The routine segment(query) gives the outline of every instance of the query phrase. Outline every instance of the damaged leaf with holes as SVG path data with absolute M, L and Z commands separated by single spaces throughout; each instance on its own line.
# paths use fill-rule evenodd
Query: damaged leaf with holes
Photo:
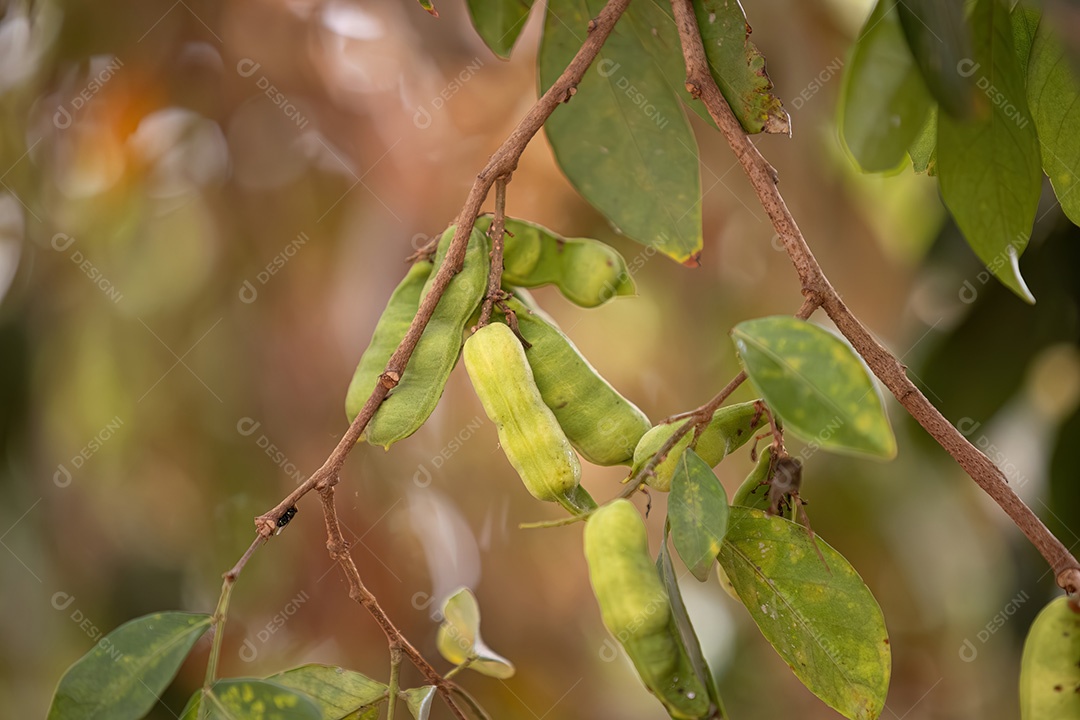
M 790 119 L 780 100 L 773 92 L 773 84 L 767 72 L 765 58 L 750 39 L 751 29 L 739 0 L 696 0 L 693 4 L 711 74 L 746 132 L 757 133 L 791 134 Z

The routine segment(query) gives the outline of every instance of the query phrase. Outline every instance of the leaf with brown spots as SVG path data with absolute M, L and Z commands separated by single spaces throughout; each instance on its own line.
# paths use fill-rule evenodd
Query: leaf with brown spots
M 896 443 L 882 404 L 882 399 L 865 365 L 848 344 L 833 334 L 811 323 L 788 316 L 775 316 L 742 322 L 733 329 L 732 336 L 747 374 L 771 409 L 782 418 L 785 428 L 820 448 L 890 459 L 896 454 Z
M 819 558 L 813 540 L 802 526 L 779 517 L 769 517 L 759 510 L 731 507 L 728 530 L 717 559 L 741 602 L 745 605 L 764 636 L 806 687 L 832 708 L 851 720 L 875 720 L 884 708 L 891 670 L 891 655 L 883 616 L 878 604 L 854 568 L 835 550 L 818 539 L 824 563 Z
M 1080 663 L 1076 662 L 1080 654 L 1080 615 L 1071 609 L 1067 597 L 1060 596 L 1047 605 L 1034 620 L 1025 642 L 1020 671 L 1020 703 L 1022 720 L 1080 720 Z

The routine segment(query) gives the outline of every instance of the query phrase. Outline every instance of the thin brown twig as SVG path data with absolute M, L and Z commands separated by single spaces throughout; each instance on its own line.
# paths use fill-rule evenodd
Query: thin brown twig
M 285 511 L 310 491 L 336 481 L 339 470 L 378 407 L 392 388 L 396 386 L 422 333 L 453 276 L 461 269 L 469 236 L 482 205 L 496 179 L 513 173 L 526 146 L 560 104 L 568 101 L 631 0 L 609 0 L 597 17 L 588 24 L 588 37 L 569 65 L 551 87 L 542 95 L 477 175 L 457 220 L 454 236 L 443 263 L 436 272 L 430 290 L 423 300 L 407 333 L 393 354 L 371 395 L 325 463 L 272 509 L 255 519 L 257 532 L 268 536 L 274 532 L 277 521 Z
M 269 539 L 268 536 L 258 534 L 244 554 L 230 570 L 226 572 L 223 576 L 227 582 L 234 582 L 242 571 L 256 550 Z
M 465 719 L 449 692 L 453 685 L 442 678 L 391 622 L 374 597 L 364 586 L 338 527 L 333 488 L 338 483 L 340 469 L 378 407 L 398 383 L 421 336 L 451 280 L 461 270 L 469 238 L 482 205 L 494 183 L 501 179 L 506 182 L 516 168 L 524 149 L 559 105 L 568 102 L 631 0 L 609 0 L 601 11 L 587 26 L 588 37 L 561 75 L 539 99 L 478 173 L 456 221 L 455 233 L 443 262 L 435 273 L 430 290 L 423 299 L 405 336 L 391 357 L 368 399 L 324 464 L 270 510 L 254 519 L 258 536 L 241 559 L 226 575 L 227 584 L 233 582 L 252 555 L 276 530 L 282 517 L 301 498 L 315 488 L 321 493 L 328 531 L 328 543 L 332 557 L 336 553 L 349 582 L 350 592 L 372 615 L 383 629 L 393 649 L 395 642 L 410 660 L 440 692 L 456 716 Z
M 964 470 L 1005 512 L 1045 558 L 1055 575 L 1058 585 L 1074 596 L 1080 591 L 1080 564 L 1011 488 L 1002 472 L 952 425 L 907 376 L 905 366 L 876 340 L 845 304 L 822 270 L 779 192 L 777 173 L 755 147 L 732 112 L 710 72 L 691 0 L 671 0 L 681 40 L 687 75 L 687 91 L 703 102 L 739 161 L 781 240 L 801 282 L 804 295 L 817 298 L 824 310 L 880 380 L 919 424 L 951 455 Z
M 707 425 L 713 414 L 722 404 L 747 377 L 745 372 L 740 372 L 715 396 L 708 402 L 688 414 L 686 422 L 680 425 L 643 467 L 640 471 L 629 480 L 620 497 L 629 497 L 637 491 L 655 469 L 657 465 L 665 460 L 670 452 L 687 433 L 694 429 L 702 428 Z
M 366 588 L 341 530 L 336 508 L 334 483 L 329 483 L 319 490 L 327 532 L 327 546 L 331 559 L 340 564 L 349 587 L 349 597 L 364 607 L 382 629 L 393 652 L 394 648 L 405 655 L 422 674 L 429 683 L 436 686 L 447 705 L 460 720 L 467 720 L 452 696 L 454 684 L 441 676 L 393 623 L 374 595 Z M 396 698 L 391 697 L 389 701 L 394 702 Z
M 504 296 L 501 285 L 504 263 L 506 186 L 510 179 L 509 177 L 501 177 L 496 180 L 495 187 L 495 208 L 494 217 L 489 230 L 489 235 L 492 241 L 492 245 L 489 275 L 486 295 L 483 302 L 477 328 L 483 327 L 488 324 L 495 302 Z

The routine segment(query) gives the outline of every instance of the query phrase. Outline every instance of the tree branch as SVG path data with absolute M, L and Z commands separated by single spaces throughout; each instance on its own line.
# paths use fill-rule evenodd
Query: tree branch
M 393 659 L 396 651 L 407 656 L 412 663 L 424 676 L 429 683 L 436 686 L 451 711 L 461 720 L 467 720 L 452 695 L 454 683 L 443 678 L 395 626 L 374 596 L 363 583 L 357 567 L 341 530 L 336 508 L 334 482 L 319 489 L 327 532 L 327 546 L 331 559 L 339 563 L 343 570 L 349 587 L 349 597 L 357 602 L 369 612 L 383 631 L 388 641 Z M 392 694 L 389 699 L 392 704 L 397 700 Z
M 1080 565 L 1067 549 L 1013 491 L 1000 470 L 952 425 L 907 377 L 905 366 L 876 340 L 847 307 L 820 267 L 779 192 L 777 173 L 760 154 L 735 117 L 710 72 L 691 0 L 671 0 L 681 40 L 687 75 L 687 91 L 703 102 L 741 164 L 784 246 L 801 281 L 804 296 L 817 298 L 821 306 L 875 374 L 911 415 L 957 462 L 978 485 L 1000 506 L 1045 558 L 1055 573 L 1057 584 L 1072 595 L 1080 591 Z
M 406 335 L 393 354 L 371 395 L 325 463 L 272 509 L 255 519 L 257 531 L 267 537 L 274 532 L 278 518 L 298 500 L 312 490 L 337 481 L 338 472 L 378 407 L 399 381 L 422 333 L 453 276 L 460 271 L 471 232 L 482 205 L 496 179 L 513 173 L 526 146 L 561 103 L 568 102 L 631 0 L 609 0 L 598 16 L 588 24 L 588 38 L 556 82 L 539 99 L 479 172 L 456 221 L 456 230 L 444 261 L 435 274 L 430 291 L 424 298 Z
M 537 101 L 479 172 L 456 220 L 456 229 L 445 259 L 435 273 L 430 290 L 422 300 L 408 331 L 388 362 L 369 398 L 323 465 L 273 508 L 254 519 L 258 536 L 236 565 L 225 574 L 225 592 L 229 589 L 251 556 L 282 524 L 282 517 L 305 495 L 315 488 L 321 493 L 331 556 L 341 564 L 350 587 L 350 595 L 369 611 L 386 634 L 392 653 L 398 648 L 438 689 L 457 718 L 466 719 L 452 697 L 451 690 L 466 695 L 452 683 L 441 677 L 393 624 L 363 583 L 340 530 L 334 498 L 334 487 L 339 481 L 340 469 L 378 407 L 400 380 L 422 334 L 453 277 L 461 270 L 469 238 L 482 205 L 494 183 L 500 181 L 501 206 L 505 204 L 505 187 L 527 145 L 561 103 L 568 102 L 631 0 L 609 0 L 598 16 L 587 25 L 588 37 L 560 77 Z M 496 264 L 501 278 L 501 240 L 498 261 L 493 257 L 493 276 Z
M 482 303 L 482 307 L 477 329 L 488 324 L 495 302 L 505 296 L 501 288 L 501 282 L 504 266 L 505 220 L 506 186 L 510 179 L 500 177 L 495 184 L 495 210 L 493 220 L 489 230 L 492 245 L 489 276 L 486 295 Z

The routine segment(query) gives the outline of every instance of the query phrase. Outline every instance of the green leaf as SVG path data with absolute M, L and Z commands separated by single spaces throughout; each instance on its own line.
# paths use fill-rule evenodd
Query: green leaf
M 883 172 L 895 170 L 903 163 L 909 148 L 924 126 L 931 101 L 905 40 L 899 17 L 894 8 L 895 0 L 879 0 L 865 24 L 853 49 L 844 76 L 839 121 L 840 135 L 845 147 L 863 172 Z
M 973 56 L 970 32 L 964 17 L 964 0 L 883 0 L 895 5 L 903 32 L 911 53 L 927 87 L 946 113 L 958 118 L 966 118 L 972 116 L 976 106 L 976 90 L 974 81 L 968 71 Z
M 642 0 L 638 2 L 632 2 L 620 20 L 620 25 L 632 31 L 663 77 L 670 92 L 681 99 L 684 106 L 692 110 L 707 123 L 716 127 L 703 103 L 693 98 L 686 89 L 686 78 L 685 63 L 682 55 L 681 42 L 670 5 L 666 0 Z
M 434 7 L 430 0 L 418 0 L 419 5 L 426 11 L 434 17 L 439 17 L 438 11 Z
M 1052 601 L 1039 613 L 1030 629 L 1024 645 L 1020 676 L 1021 720 L 1080 720 L 1080 646 L 1080 615 L 1071 609 L 1067 597 L 1061 596 Z
M 323 720 L 325 716 L 313 700 L 304 693 L 298 692 L 272 681 L 255 678 L 238 678 L 219 681 L 213 685 L 205 699 L 208 704 L 207 720 Z M 200 707 L 203 700 L 203 690 L 199 689 L 191 698 L 181 714 L 180 720 L 198 720 Z
M 936 164 L 937 120 L 937 106 L 932 106 L 929 110 L 926 121 L 918 136 L 913 141 L 908 151 L 911 159 L 914 172 L 933 176 L 937 175 Z
M 280 685 L 306 694 L 312 698 L 321 711 L 323 720 L 337 720 L 376 705 L 386 698 L 387 686 L 361 674 L 338 667 L 318 664 L 306 664 L 271 676 L 267 679 Z
M 474 27 L 487 46 L 498 56 L 505 59 L 510 57 L 511 52 L 524 26 L 534 0 L 468 0 L 469 13 Z
M 403 692 L 409 711 L 415 720 L 428 720 L 430 715 L 437 688 L 434 686 L 423 686 L 416 688 L 410 689 Z
M 672 621 L 675 625 L 685 653 L 694 672 L 707 688 L 713 711 L 707 718 L 718 720 L 728 717 L 724 709 L 714 677 L 705 657 L 682 598 L 667 542 L 670 526 L 670 522 L 666 523 L 657 561 L 657 568 L 668 595 L 672 616 Z
M 889 684 L 891 657 L 887 632 L 879 606 L 855 570 L 839 553 L 819 539 L 815 540 L 828 567 L 820 559 L 807 529 L 790 521 L 747 508 L 732 507 L 730 526 L 718 560 L 741 600 L 768 641 L 808 689 L 841 714 L 853 720 L 875 720 L 883 709 Z
M 751 134 L 760 132 L 790 134 L 790 119 L 781 102 L 772 92 L 773 85 L 766 71 L 765 58 L 750 40 L 751 29 L 740 3 L 735 0 L 695 0 L 694 8 L 711 73 L 744 129 Z
M 697 145 L 676 93 L 668 86 L 663 72 L 631 26 L 618 23 L 569 103 L 557 109 L 544 127 L 559 167 L 584 198 L 608 218 L 616 229 L 636 241 L 655 248 L 684 264 L 696 265 L 702 246 L 701 189 Z M 549 88 L 575 55 L 585 37 L 587 24 L 604 5 L 603 0 L 550 0 L 538 60 L 541 89 Z
M 970 246 L 996 277 L 1025 301 L 1035 302 L 1019 271 L 1019 258 L 1028 243 L 1041 191 L 1038 138 L 1028 111 L 1024 83 L 1014 49 L 1009 13 L 1002 0 L 977 0 L 972 16 L 975 64 L 969 69 L 979 89 L 975 120 L 962 121 L 941 112 L 938 118 L 937 166 L 942 197 Z
M 739 323 L 731 333 L 744 368 L 772 411 L 781 417 L 787 429 L 825 449 L 857 453 L 886 458 L 896 455 L 896 443 L 882 404 L 882 399 L 864 363 L 843 340 L 814 324 L 788 316 L 774 316 Z
M 680 456 L 672 481 L 671 493 L 668 504 L 668 515 L 675 547 L 683 561 L 699 581 L 706 582 L 727 528 L 728 518 L 728 505 L 725 491 L 708 463 L 701 459 L 693 449 L 688 449 Z
M 1010 23 L 1013 31 L 1014 47 L 1022 76 L 1026 77 L 1028 72 L 1030 55 L 1040 21 L 1040 13 L 1038 9 L 1017 3 L 1010 16 Z
M 512 663 L 486 646 L 479 633 L 480 617 L 478 602 L 470 589 L 462 588 L 449 597 L 443 607 L 443 621 L 437 633 L 437 647 L 445 659 L 454 664 L 461 664 L 469 660 L 469 668 L 488 676 L 504 679 L 511 677 L 516 672 Z
M 1080 194 L 1077 190 L 1080 181 L 1080 84 L 1062 44 L 1048 21 L 1039 25 L 1032 45 L 1027 78 L 1027 96 L 1041 148 L 1042 166 L 1048 177 L 1065 214 L 1075 224 L 1080 224 Z
M 72 718 L 108 718 L 118 720 L 126 718 L 142 718 L 157 702 L 160 695 L 171 682 L 194 644 L 211 625 L 211 615 L 165 611 L 141 617 L 123 624 L 98 641 L 94 648 L 71 666 L 60 680 L 48 716 L 49 720 Z
M 749 26 L 739 3 L 722 0 L 699 1 L 694 3 L 711 72 L 736 116 L 748 133 L 790 133 L 789 119 L 780 102 L 771 92 L 773 86 L 765 70 L 765 60 L 755 46 L 749 42 Z M 665 0 L 642 0 L 631 4 L 620 23 L 631 28 L 664 77 L 668 88 L 711 127 L 716 127 L 704 104 L 690 95 L 686 88 L 686 70 L 679 36 L 670 3 Z
M 710 70 L 722 93 L 746 132 L 753 134 L 760 132 L 790 134 L 790 120 L 779 99 L 772 92 L 773 86 L 765 68 L 765 59 L 753 43 L 749 41 L 750 28 L 740 3 L 727 0 L 697 0 L 694 5 Z M 712 127 L 716 127 L 706 107 L 686 90 L 686 70 L 679 36 L 670 3 L 663 0 L 642 0 L 631 4 L 620 23 L 629 26 L 662 74 L 670 91 Z

